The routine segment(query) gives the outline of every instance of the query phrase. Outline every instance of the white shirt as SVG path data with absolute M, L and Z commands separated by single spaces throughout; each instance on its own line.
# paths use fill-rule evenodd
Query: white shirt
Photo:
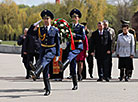
M 48 27 L 47 25 L 47 30 L 48 32 L 51 26 L 52 25 L 50 25 Z M 46 24 L 44 27 L 46 28 Z
M 99 29 L 99 34 L 102 35 L 103 35 L 103 29 L 101 32 Z
M 74 23 L 72 24 L 75 25 L 75 28 L 79 23 L 74 24 Z
M 134 36 L 130 33 L 128 31 L 127 35 L 125 35 L 122 33 L 118 35 L 117 43 L 116 54 L 120 56 L 121 57 L 129 57 L 130 55 L 134 55 L 135 54 L 134 50 L 135 46 Z

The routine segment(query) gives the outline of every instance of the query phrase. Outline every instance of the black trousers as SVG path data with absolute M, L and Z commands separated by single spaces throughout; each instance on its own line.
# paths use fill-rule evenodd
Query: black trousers
M 129 77 L 129 70 L 124 68 L 121 68 L 120 71 L 120 78 L 127 77 Z
M 76 74 L 76 58 L 74 58 L 70 63 L 70 72 L 71 76 L 76 76 L 77 72 Z
M 48 77 L 49 73 L 49 69 L 51 69 L 50 65 L 53 60 L 47 65 L 46 65 L 45 69 L 43 71 L 43 79 L 46 91 L 50 91 L 51 90 L 51 86 L 49 80 L 49 75 Z
M 109 64 L 110 56 L 108 54 L 107 57 L 104 59 L 97 59 L 98 73 L 99 78 L 109 78 L 109 68 L 110 68 Z
M 49 76 L 49 69 L 52 69 L 48 67 L 50 67 L 50 62 L 45 68 L 43 71 L 43 79 L 48 79 L 49 78 L 48 74 Z
M 85 61 L 84 59 L 83 64 L 82 77 L 84 79 L 86 79 L 86 66 Z
M 31 62 L 30 61 L 34 62 L 34 57 L 36 61 L 37 62 L 39 58 L 39 53 L 29 53 L 27 56 L 27 62 Z
M 109 69 L 109 79 L 111 77 L 112 69 L 112 53 L 108 56 L 110 57 L 109 62 L 109 66 L 110 64 Z
M 28 56 L 27 55 L 23 55 L 23 60 L 22 61 L 24 64 L 24 66 L 26 70 L 26 77 L 28 77 L 30 73 L 30 67 L 28 67 Z
M 93 56 L 92 55 L 88 55 L 87 59 L 88 65 L 88 71 L 91 76 L 93 73 L 93 64 L 94 66 L 93 60 Z
M 37 62 L 39 58 L 39 54 L 37 53 L 28 53 L 27 56 L 26 54 L 24 59 L 25 61 L 24 60 L 27 71 L 27 76 L 31 75 L 30 74 L 30 72 L 31 68 L 29 63 L 32 62 L 34 62 L 34 56 L 36 61 Z
M 37 53 L 28 53 L 27 56 L 27 65 L 30 70 L 31 68 L 29 63 L 32 62 L 33 63 L 34 62 L 34 58 L 35 58 L 35 62 L 37 62 L 39 58 L 39 54 Z

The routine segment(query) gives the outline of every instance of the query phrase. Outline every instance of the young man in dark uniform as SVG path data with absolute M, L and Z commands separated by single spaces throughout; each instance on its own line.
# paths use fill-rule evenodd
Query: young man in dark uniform
M 60 54 L 60 38 L 58 29 L 54 28 L 56 27 L 51 26 L 51 22 L 54 18 L 54 16 L 52 12 L 48 10 L 44 10 L 41 12 L 41 16 L 44 22 L 44 26 L 43 27 L 39 27 L 36 31 L 33 30 L 35 26 L 39 24 L 41 21 L 41 20 L 36 23 L 30 27 L 29 31 L 28 32 L 29 34 L 38 35 L 39 39 L 41 40 L 40 53 L 39 61 L 40 63 L 36 68 L 36 69 L 32 69 L 36 71 L 32 71 L 31 73 L 32 77 L 34 80 L 38 77 L 39 77 L 40 73 L 43 72 L 43 78 L 45 86 L 45 89 L 46 91 L 44 95 L 48 96 L 50 93 L 51 87 L 50 89 L 49 76 L 48 78 L 49 70 L 49 65 L 51 61 L 52 61 L 55 56 L 56 56 L 56 62 L 59 58 Z M 32 68 L 34 68 L 36 67 L 32 65 L 31 64 Z
M 85 30 L 83 25 L 79 24 L 79 22 L 78 22 L 82 15 L 80 11 L 77 9 L 73 9 L 70 13 L 70 17 L 71 17 L 73 21 L 72 27 L 73 33 L 72 31 L 75 45 L 75 50 L 71 50 L 68 52 L 68 56 L 64 63 L 60 62 L 59 63 L 59 64 L 63 72 L 69 63 L 70 63 L 70 69 L 73 82 L 73 86 L 72 90 L 76 90 L 78 89 L 77 82 L 76 66 L 76 58 L 79 53 L 83 50 L 83 45 L 82 40 L 86 39 L 85 38 Z M 69 45 L 68 47 L 70 47 Z

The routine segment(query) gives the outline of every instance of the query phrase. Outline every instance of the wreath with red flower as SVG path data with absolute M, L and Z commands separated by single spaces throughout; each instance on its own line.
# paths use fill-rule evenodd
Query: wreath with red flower
M 61 38 L 61 43 L 65 41 L 71 42 L 70 50 L 71 49 L 72 50 L 76 49 L 75 48 L 72 32 L 68 22 L 65 20 L 61 18 L 57 18 L 59 19 L 55 19 L 52 25 L 59 29 L 59 33 Z

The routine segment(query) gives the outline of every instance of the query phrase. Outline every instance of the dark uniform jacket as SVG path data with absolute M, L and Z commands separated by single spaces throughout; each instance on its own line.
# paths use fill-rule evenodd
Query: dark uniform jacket
M 90 39 L 91 43 L 90 50 L 91 54 L 93 52 L 95 52 L 95 58 L 98 59 L 103 59 L 107 57 L 107 52 L 108 50 L 111 51 L 111 40 L 110 33 L 106 30 L 103 31 L 103 35 L 101 35 L 99 34 L 99 30 L 96 30 L 96 31 L 92 33 L 92 37 Z
M 84 26 L 78 23 L 75 27 L 72 27 L 73 31 L 74 34 L 75 32 L 75 36 L 73 36 L 75 44 L 75 48 L 78 49 L 84 50 L 83 49 L 83 45 L 82 41 L 80 42 L 77 41 L 80 40 L 85 40 L 85 31 Z
M 45 27 L 40 27 L 35 31 L 33 30 L 35 26 L 32 25 L 29 29 L 28 32 L 28 34 L 35 35 L 38 37 L 39 37 L 39 38 L 41 42 L 41 47 L 44 48 L 45 48 L 45 54 L 48 50 L 48 52 L 52 52 L 54 55 L 59 56 L 60 56 L 60 40 L 58 28 L 57 30 L 55 27 L 51 26 L 49 30 L 48 29 L 48 33 Z

